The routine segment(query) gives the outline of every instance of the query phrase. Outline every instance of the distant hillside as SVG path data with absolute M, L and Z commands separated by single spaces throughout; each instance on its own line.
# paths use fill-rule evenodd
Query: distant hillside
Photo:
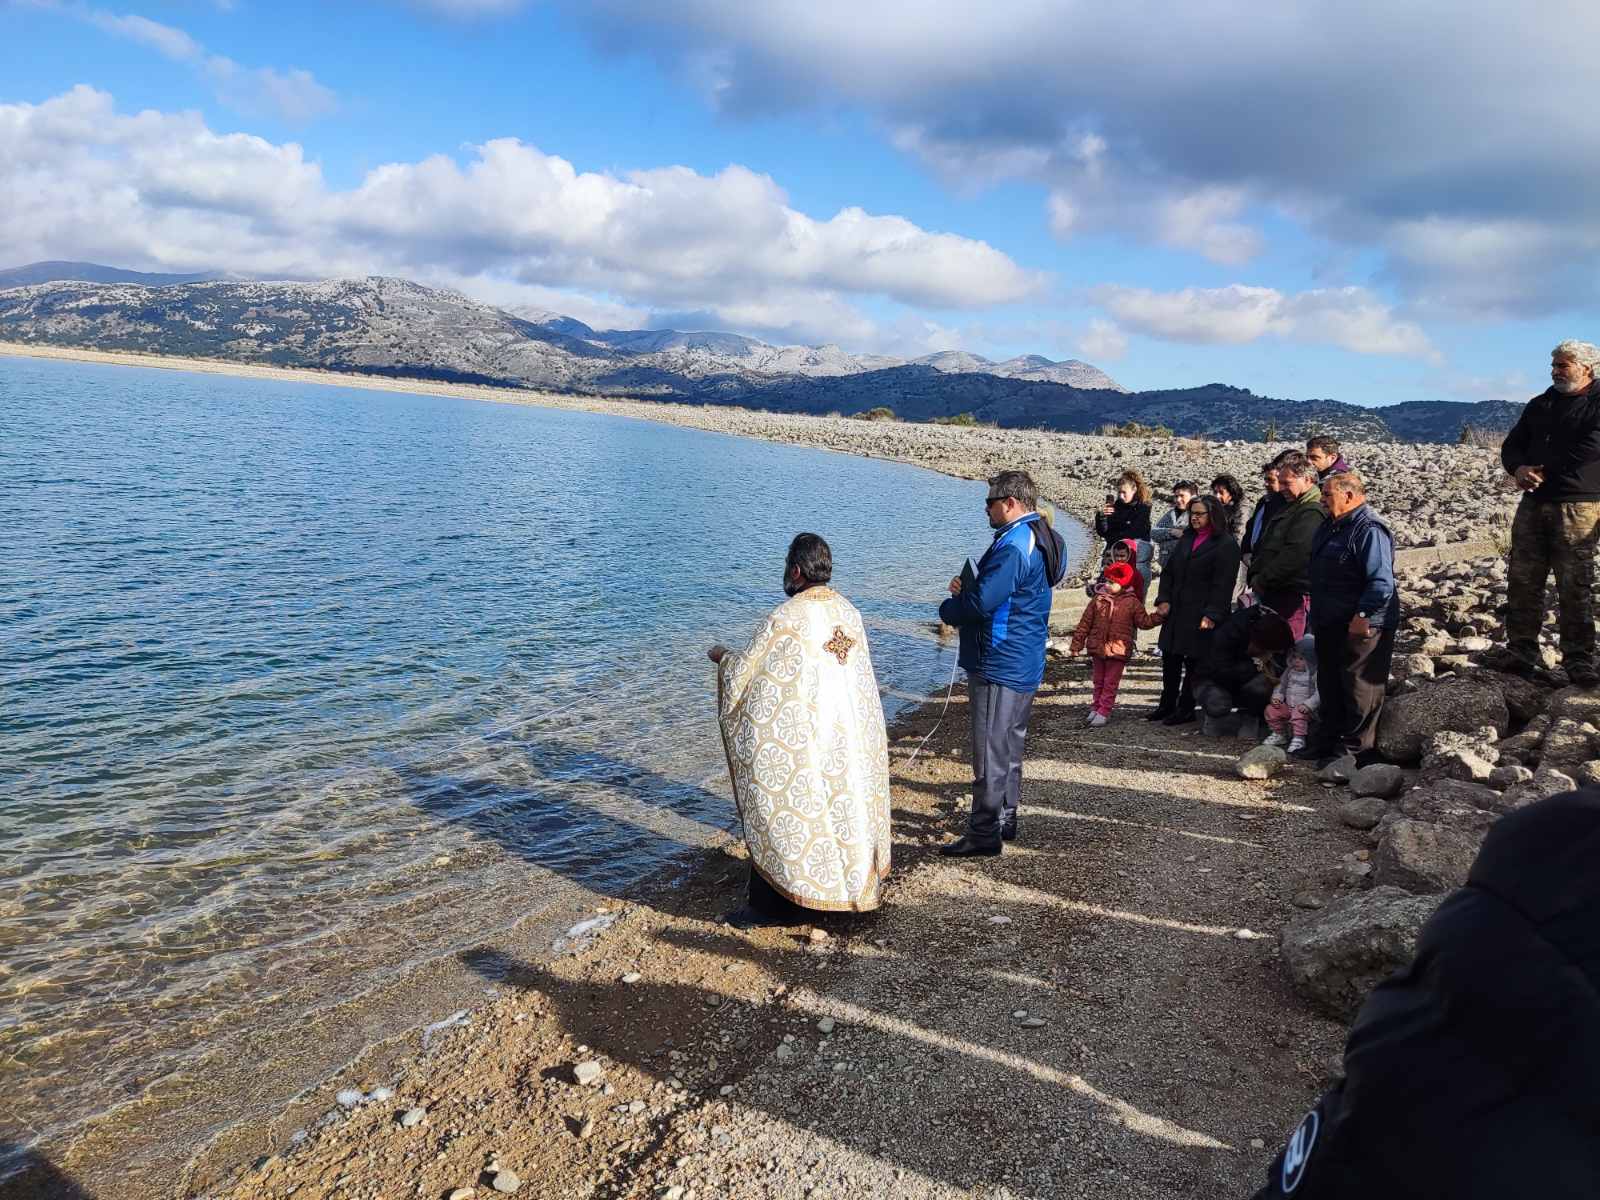
M 803 412 L 855 414 L 886 408 L 902 419 L 923 421 L 964 416 L 998 425 L 1090 432 L 1130 422 L 1218 440 L 1256 440 L 1328 432 L 1352 439 L 1455 442 L 1464 424 L 1488 431 L 1508 429 L 1521 404 L 1424 402 L 1369 408 L 1328 400 L 1294 401 L 1261 396 L 1220 383 L 1185 389 L 1128 392 L 1089 363 L 1024 356 L 998 363 L 963 352 L 947 352 L 914 362 L 850 354 L 836 346 L 775 346 L 734 333 L 663 330 L 599 331 L 560 313 L 504 311 L 451 291 L 391 278 L 372 277 L 314 283 L 208 281 L 152 286 L 142 282 L 55 281 L 0 289 L 0 340 L 178 355 L 528 388 Z
M 51 282 L 72 281 L 103 283 L 131 283 L 149 286 L 161 286 L 194 282 L 217 278 L 215 273 L 193 274 L 157 274 L 132 271 L 90 263 L 59 261 L 44 261 L 7 269 L 0 269 L 0 289 L 19 287 Z

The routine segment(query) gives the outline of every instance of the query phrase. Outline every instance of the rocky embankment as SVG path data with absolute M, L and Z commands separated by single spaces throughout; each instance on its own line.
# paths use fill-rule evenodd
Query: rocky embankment
M 1488 828 L 1500 815 L 1583 784 L 1600 783 L 1600 694 L 1569 687 L 1556 666 L 1553 622 L 1541 647 L 1547 670 L 1532 680 L 1489 669 L 1481 660 L 1502 637 L 1507 564 L 1501 558 L 1482 558 L 1400 572 L 1399 581 L 1406 617 L 1376 744 L 1390 762 L 1353 770 L 1353 759 L 1333 764 L 1320 772 L 1324 787 L 1345 790 L 1338 819 L 1365 834 L 1368 846 L 1314 871 L 1295 903 L 1309 911 L 1286 928 L 1281 939 L 1282 958 L 1301 993 L 1330 1015 L 1351 1018 L 1372 986 L 1410 960 L 1418 932 L 1445 894 L 1463 884 Z

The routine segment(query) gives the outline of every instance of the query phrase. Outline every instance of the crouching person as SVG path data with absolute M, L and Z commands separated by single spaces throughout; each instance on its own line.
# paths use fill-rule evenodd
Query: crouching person
M 1595 1098 L 1595 1079 L 1600 1077 L 1600 936 L 1600 789 L 1586 787 L 1510 812 L 1491 827 L 1463 888 L 1448 896 L 1420 933 L 1413 962 L 1372 990 L 1350 1030 L 1344 1053 L 1344 1075 L 1290 1135 L 1255 1200 L 1508 1200 L 1512 1197 L 1581 1200 L 1600 1196 L 1600 1107 Z
M 1258 605 L 1238 610 L 1219 626 L 1213 636 L 1209 654 L 1200 667 L 1195 688 L 1196 698 L 1207 717 L 1215 722 L 1237 708 L 1249 721 L 1257 721 L 1269 704 L 1274 682 L 1261 668 L 1260 659 L 1285 652 L 1294 642 L 1289 623 L 1270 610 Z

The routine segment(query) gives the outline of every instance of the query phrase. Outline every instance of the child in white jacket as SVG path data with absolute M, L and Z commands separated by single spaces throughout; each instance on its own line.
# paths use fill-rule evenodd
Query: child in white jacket
M 1289 653 L 1286 668 L 1271 695 L 1271 700 L 1264 714 L 1266 722 L 1272 731 L 1265 744 L 1286 747 L 1291 754 L 1305 746 L 1310 721 L 1320 705 L 1317 687 L 1317 670 L 1314 639 L 1308 636 L 1299 640 Z

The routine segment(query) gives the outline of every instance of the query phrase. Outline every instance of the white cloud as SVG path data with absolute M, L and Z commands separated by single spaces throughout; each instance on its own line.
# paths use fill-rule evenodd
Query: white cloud
M 187 64 L 211 84 L 218 100 L 235 111 L 254 116 L 275 116 L 299 124 L 332 112 L 338 107 L 335 93 L 315 79 L 311 72 L 299 68 L 246 67 L 223 55 L 212 54 L 185 31 L 136 14 L 118 14 L 81 5 L 40 4 L 46 8 L 78 18 L 107 33 L 139 44 L 173 61 Z M 220 1 L 218 6 L 225 11 L 232 5 Z
M 1517 7 L 1494 0 L 1282 0 L 1265 8 L 1254 0 L 1156 0 L 1140 5 L 1001 0 L 979 7 L 956 0 L 770 0 L 701 0 L 670 6 L 639 0 L 564 0 L 571 11 L 594 28 L 600 45 L 647 55 L 690 73 L 716 108 L 735 116 L 851 104 L 879 118 L 900 146 L 961 187 L 1027 178 L 1051 191 L 1047 218 L 1059 237 L 1114 229 L 1236 266 L 1262 249 L 1266 216 L 1284 215 L 1320 238 L 1378 256 L 1404 297 L 1440 312 L 1522 316 L 1592 306 L 1590 287 L 1576 286 L 1571 264 L 1593 258 L 1600 220 L 1600 125 L 1573 96 L 1573 48 L 1600 44 L 1600 5 L 1558 0 Z M 1458 256 L 1428 245 L 1430 225 L 1489 243 L 1490 256 L 1463 270 Z M 1531 256 L 1510 250 L 1516 240 L 1535 244 Z
M 1099 318 L 1090 320 L 1087 330 L 1079 338 L 1077 344 L 1078 352 L 1091 361 L 1117 361 L 1125 356 L 1127 349 L 1127 337 L 1115 323 Z
M 1352 287 L 1285 293 L 1273 288 L 1234 285 L 1211 289 L 1191 288 L 1167 292 L 1116 286 L 1096 288 L 1095 299 L 1122 325 L 1141 333 L 1170 340 L 1206 344 L 1245 344 L 1269 337 L 1334 346 L 1360 354 L 1413 356 L 1437 361 L 1437 354 L 1420 326 L 1397 318 L 1390 307 L 1363 289 Z
M 196 113 L 119 113 L 110 95 L 82 86 L 44 103 L 0 105 L 0 242 L 31 258 L 86 258 L 148 268 L 214 268 L 297 277 L 383 272 L 445 282 L 479 294 L 490 288 L 510 302 L 538 304 L 564 297 L 587 297 L 591 312 L 704 311 L 734 327 L 870 346 L 884 331 L 857 304 L 869 298 L 913 308 L 982 309 L 1024 299 L 1038 292 L 1043 280 L 981 241 L 924 230 L 903 218 L 847 208 L 824 220 L 796 211 L 774 179 L 735 165 L 706 176 L 679 166 L 616 175 L 587 171 L 512 138 L 472 147 L 462 163 L 443 156 L 377 167 L 352 189 L 333 189 L 296 144 L 212 131 Z

